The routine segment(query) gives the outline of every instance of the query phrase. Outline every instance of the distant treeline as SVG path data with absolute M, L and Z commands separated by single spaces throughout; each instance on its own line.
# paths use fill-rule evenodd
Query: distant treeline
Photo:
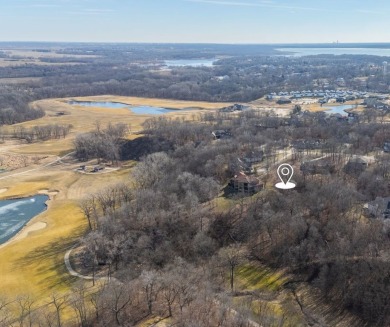
M 299 90 L 328 89 L 337 89 L 343 79 L 342 86 L 362 91 L 389 92 L 390 75 L 384 76 L 382 66 L 383 58 L 374 56 L 333 56 L 327 55 L 304 57 L 292 57 L 272 56 L 276 52 L 270 47 L 245 46 L 241 47 L 225 46 L 185 45 L 168 46 L 160 45 L 69 45 L 59 53 L 90 56 L 67 58 L 55 58 L 45 57 L 40 59 L 42 63 L 46 62 L 54 65 L 42 65 L 30 64 L 12 67 L 0 67 L 0 78 L 20 78 L 37 77 L 41 79 L 14 85 L 8 85 L 0 91 L 0 95 L 19 99 L 15 101 L 0 98 L 0 124 L 9 124 L 39 117 L 44 113 L 29 109 L 26 103 L 32 100 L 60 97 L 91 96 L 105 94 L 146 97 L 227 102 L 248 102 L 259 98 L 271 92 Z M 165 59 L 192 59 L 194 58 L 216 58 L 215 67 L 175 67 L 168 70 L 160 70 Z
M 44 111 L 40 109 L 33 109 L 29 107 L 30 96 L 26 95 L 20 90 L 16 90 L 10 87 L 10 88 L 0 89 L 0 125 L 8 125 L 30 120 L 36 119 L 44 116 Z
M 29 143 L 31 143 L 37 140 L 44 141 L 43 140 L 64 138 L 68 135 L 70 131 L 73 126 L 70 124 L 65 125 L 55 124 L 50 124 L 48 125 L 44 125 L 36 126 L 29 128 L 22 126 L 18 126 L 14 128 L 13 137 L 25 140 Z

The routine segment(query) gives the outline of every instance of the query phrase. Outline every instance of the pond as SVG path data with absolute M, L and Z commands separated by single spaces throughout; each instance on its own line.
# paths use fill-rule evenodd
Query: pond
M 110 108 L 114 108 L 112 109 L 119 108 L 126 108 L 130 106 L 127 104 L 122 103 L 118 102 L 107 102 L 109 101 L 103 102 L 83 101 L 79 101 L 71 100 L 66 102 L 71 105 L 77 105 L 87 107 L 93 107 Z
M 171 109 L 159 107 L 147 106 L 132 106 L 128 104 L 117 102 L 103 102 L 81 101 L 76 101 L 72 100 L 67 102 L 68 104 L 81 106 L 88 107 L 113 108 L 112 109 L 126 108 L 130 110 L 136 114 L 145 114 L 158 115 L 165 114 L 171 112 L 179 111 L 179 109 Z M 188 108 L 184 110 L 189 110 Z
M 165 65 L 169 67 L 212 67 L 217 59 L 213 58 L 215 59 L 190 59 L 170 60 L 165 60 Z
M 129 109 L 136 114 L 163 114 L 171 112 L 179 111 L 179 110 L 163 108 L 159 107 L 145 106 L 138 106 L 129 108 Z
M 355 105 L 342 105 L 332 106 L 324 105 L 323 107 L 326 111 L 327 114 L 340 114 L 344 116 L 347 116 L 348 113 L 344 111 L 346 110 L 353 109 L 357 106 Z
M 38 195 L 34 196 L 20 199 L 6 200 L 0 200 L 0 245 L 6 242 L 14 236 L 33 218 L 42 212 L 46 210 L 47 207 L 45 203 L 49 198 L 47 195 Z

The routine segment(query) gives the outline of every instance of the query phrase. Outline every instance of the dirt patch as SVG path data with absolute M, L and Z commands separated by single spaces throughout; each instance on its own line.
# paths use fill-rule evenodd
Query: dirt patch
M 10 153 L 1 153 L 0 151 L 0 166 L 8 170 L 13 170 L 30 166 L 36 164 L 44 163 L 48 156 L 43 156 L 35 155 L 33 156 L 29 155 L 25 155 Z

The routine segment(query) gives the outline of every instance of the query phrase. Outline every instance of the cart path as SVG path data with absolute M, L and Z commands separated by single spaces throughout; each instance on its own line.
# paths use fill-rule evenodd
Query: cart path
M 27 173 L 36 171 L 46 167 L 48 167 L 55 164 L 59 162 L 65 158 L 75 153 L 74 151 L 72 152 L 71 152 L 62 157 L 57 158 L 55 161 L 48 163 L 33 169 L 31 169 L 17 173 L 12 174 L 1 177 L 0 176 L 0 180 L 6 179 L 12 177 L 26 174 Z

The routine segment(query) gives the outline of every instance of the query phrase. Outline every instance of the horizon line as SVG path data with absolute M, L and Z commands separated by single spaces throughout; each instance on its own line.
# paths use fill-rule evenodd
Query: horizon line
M 0 43 L 54 43 L 61 44 L 59 43 L 80 44 L 138 44 L 153 45 L 158 44 L 165 45 L 163 44 L 172 45 L 172 44 L 179 45 L 230 45 L 234 46 L 235 45 L 239 46 L 246 45 L 268 45 L 272 46 L 277 45 L 336 45 L 363 44 L 372 44 L 370 45 L 379 44 L 383 44 L 390 45 L 390 41 L 372 42 L 366 42 L 362 41 L 356 42 L 299 42 L 291 43 L 293 42 L 261 43 L 253 42 L 249 43 L 238 43 L 234 42 L 230 43 L 224 42 L 218 43 L 220 42 L 151 42 L 147 41 L 143 42 L 138 41 L 53 41 L 35 40 L 31 41 L 21 40 L 6 41 L 0 40 Z

